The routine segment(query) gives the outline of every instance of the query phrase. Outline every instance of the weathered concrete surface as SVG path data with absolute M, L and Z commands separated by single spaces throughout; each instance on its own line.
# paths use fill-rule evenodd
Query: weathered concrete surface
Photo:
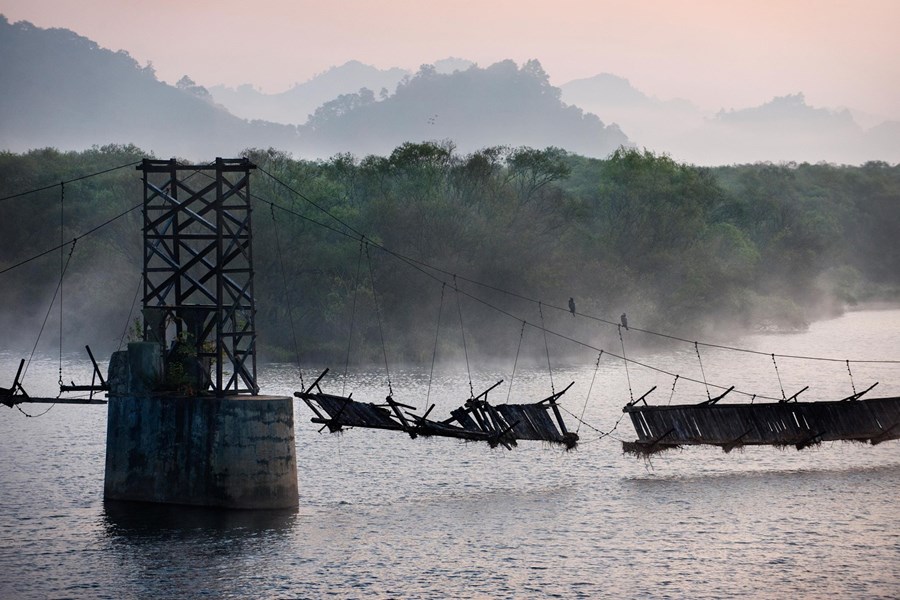
M 110 361 L 106 461 L 104 494 L 107 499 L 252 509 L 294 508 L 298 506 L 298 487 L 292 398 L 267 396 L 198 397 L 155 391 L 164 377 L 161 348 L 157 343 L 140 342 L 130 344 L 127 351 L 114 353 Z
M 127 351 L 114 352 L 111 357 L 108 369 L 108 381 L 111 395 L 147 395 L 157 388 L 163 378 L 163 367 L 161 345 L 153 342 L 130 342 Z
M 298 488 L 292 399 L 288 397 L 254 396 L 208 397 L 148 396 L 110 396 L 108 408 L 107 449 L 104 494 L 107 499 L 141 501 L 252 509 L 292 508 L 298 506 Z

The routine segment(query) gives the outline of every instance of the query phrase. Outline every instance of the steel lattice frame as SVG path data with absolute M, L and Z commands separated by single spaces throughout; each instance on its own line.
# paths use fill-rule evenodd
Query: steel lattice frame
M 165 328 L 174 324 L 176 334 L 195 343 L 198 359 L 212 361 L 216 371 L 210 373 L 211 387 L 217 396 L 246 393 L 257 394 L 255 312 L 251 234 L 250 171 L 256 167 L 246 159 L 218 159 L 210 165 L 184 165 L 172 160 L 144 160 L 138 169 L 143 171 L 144 203 L 144 296 L 145 339 L 165 340 Z

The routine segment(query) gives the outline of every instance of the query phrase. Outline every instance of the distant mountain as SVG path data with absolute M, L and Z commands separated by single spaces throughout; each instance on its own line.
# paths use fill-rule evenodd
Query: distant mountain
M 887 121 L 870 129 L 865 132 L 865 144 L 872 156 L 872 160 L 878 160 L 895 163 L 900 162 L 900 121 Z
M 399 68 L 384 70 L 356 61 L 351 61 L 339 66 L 333 67 L 304 83 L 297 84 L 285 92 L 274 94 L 266 94 L 247 84 L 234 88 L 222 86 L 213 86 L 208 89 L 215 101 L 227 107 L 229 111 L 238 116 L 249 119 L 258 119 L 285 124 L 304 124 L 317 107 L 341 95 L 355 92 L 362 88 L 373 90 L 380 97 L 394 92 L 398 83 L 411 73 Z
M 766 161 L 777 162 L 825 162 L 858 164 L 871 160 L 900 160 L 900 145 L 891 153 L 887 147 L 879 148 L 856 122 L 848 110 L 833 110 L 809 106 L 802 93 L 777 97 L 760 106 L 737 110 L 721 111 L 684 137 L 678 150 L 673 149 L 673 154 L 684 156 L 695 162 L 724 164 Z
M 634 145 L 669 154 L 677 160 L 706 165 L 783 161 L 859 164 L 869 161 L 900 162 L 900 122 L 867 120 L 864 129 L 849 110 L 812 107 L 801 93 L 779 96 L 759 106 L 706 113 L 685 100 L 660 100 L 633 87 L 628 80 L 608 73 L 554 87 L 536 59 L 519 66 L 509 60 L 483 68 L 460 58 L 443 59 L 411 75 L 401 69 L 382 70 L 354 61 L 330 69 L 281 95 L 263 95 L 246 86 L 227 92 L 219 87 L 207 90 L 185 75 L 174 87 L 159 81 L 150 66 L 142 67 L 125 52 L 112 52 L 66 29 L 40 29 L 26 22 L 11 24 L 0 14 L 0 150 L 22 151 L 47 145 L 66 150 L 113 143 L 131 143 L 163 157 L 174 156 L 197 160 L 236 154 L 249 147 L 275 147 L 305 158 L 326 158 L 337 153 L 386 154 L 405 141 L 450 140 L 463 153 L 489 146 L 557 146 L 586 156 L 604 157 L 620 145 Z M 242 97 L 245 120 L 221 105 L 230 92 L 235 103 Z M 264 116 L 295 123 L 291 126 L 259 119 Z
M 605 107 L 621 107 L 632 108 L 660 104 L 633 87 L 627 79 L 611 74 L 603 73 L 589 78 L 575 80 L 561 86 L 563 97 L 566 101 L 587 108 L 593 105 Z
M 612 74 L 604 73 L 588 78 L 575 80 L 561 86 L 563 101 L 602 116 L 608 121 L 620 126 L 635 144 L 655 150 L 673 152 L 685 135 L 703 124 L 705 116 L 701 110 L 686 100 L 662 101 L 649 96 L 632 86 L 629 80 Z
M 893 122 L 882 123 L 866 131 L 857 123 L 849 110 L 834 110 L 809 106 L 802 93 L 777 97 L 760 106 L 707 114 L 685 100 L 661 101 L 634 88 L 626 79 L 608 74 L 601 74 L 594 77 L 572 81 L 562 86 L 563 100 L 601 115 L 621 126 L 638 146 L 669 154 L 676 159 L 697 164 L 714 165 L 771 161 L 820 162 L 859 164 L 872 160 L 900 162 L 900 125 Z
M 0 148 L 15 151 L 51 146 L 65 150 L 86 148 L 96 144 L 131 143 L 164 157 L 207 158 L 218 155 L 232 155 L 249 146 L 262 145 L 290 147 L 298 134 L 295 128 L 242 120 L 213 104 L 205 90 L 186 78 L 176 88 L 158 81 L 151 67 L 140 67 L 127 53 L 106 50 L 89 40 L 65 29 L 40 29 L 27 22 L 10 23 L 0 14 L 0 82 L 4 91 L 0 96 Z
M 66 29 L 40 29 L 27 22 L 11 24 L 0 15 L 0 79 L 4 92 L 0 97 L 0 150 L 24 151 L 32 148 L 51 146 L 66 150 L 113 143 L 132 143 L 161 157 L 176 156 L 196 160 L 237 154 L 248 147 L 275 147 L 305 158 L 326 158 L 337 153 L 386 154 L 405 141 L 451 140 L 460 151 L 472 151 L 488 146 L 557 146 L 589 156 L 605 156 L 629 140 L 616 126 L 606 126 L 598 117 L 563 103 L 537 60 L 519 67 L 510 60 L 482 69 L 458 58 L 439 61 L 441 72 L 433 65 L 426 65 L 410 79 L 399 70 L 379 71 L 360 63 L 349 63 L 324 73 L 309 84 L 324 96 L 355 78 L 371 75 L 383 84 L 398 81 L 393 92 L 362 87 L 355 92 L 338 94 L 315 109 L 306 123 L 294 126 L 239 118 L 215 102 L 213 95 L 186 75 L 174 87 L 159 81 L 151 67 L 142 67 L 125 52 L 112 52 Z
M 442 75 L 434 65 L 424 65 L 416 75 L 398 86 L 395 94 L 380 100 L 368 89 L 341 96 L 317 109 L 306 125 L 303 135 L 304 153 L 332 153 L 350 150 L 356 154 L 387 153 L 404 141 L 451 139 L 460 151 L 467 152 L 494 145 L 545 147 L 558 146 L 587 156 L 604 157 L 621 145 L 630 145 L 627 136 L 615 125 L 607 126 L 597 116 L 561 102 L 561 89 L 549 85 L 549 78 L 537 60 L 529 61 L 520 68 L 508 59 L 485 68 L 474 66 Z
M 465 59 L 454 57 L 450 57 L 433 62 L 432 64 L 435 68 L 436 72 L 440 74 L 451 74 L 457 71 L 463 71 L 477 65 L 473 62 Z
M 372 90 L 379 99 L 394 93 L 398 84 L 413 74 L 402 68 L 381 69 L 353 60 L 338 66 L 333 67 L 303 83 L 296 84 L 285 92 L 270 94 L 259 91 L 250 84 L 241 85 L 235 88 L 219 85 L 210 87 L 209 91 L 215 101 L 224 106 L 232 113 L 245 119 L 258 119 L 285 124 L 304 124 L 316 109 L 325 103 L 343 95 L 355 93 L 362 88 Z M 433 62 L 436 72 L 440 74 L 450 74 L 475 66 L 472 61 L 454 57 L 449 57 Z

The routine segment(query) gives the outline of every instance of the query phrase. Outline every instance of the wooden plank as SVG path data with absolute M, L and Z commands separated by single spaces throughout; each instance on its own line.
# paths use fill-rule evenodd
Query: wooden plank
M 33 403 L 46 404 L 108 404 L 107 400 L 95 398 L 61 398 L 13 396 L 3 398 L 3 403 L 11 407 L 17 404 Z M 12 401 L 12 404 L 7 404 L 8 399 Z
M 664 406 L 626 406 L 624 410 L 629 414 L 638 437 L 637 443 L 663 443 L 669 445 L 714 444 L 730 449 L 740 445 L 797 445 L 801 447 L 820 441 L 843 440 L 871 441 L 894 437 L 893 427 L 900 422 L 900 397 L 848 401 L 804 402 L 748 404 L 713 404 Z M 659 432 L 671 430 L 664 443 L 653 436 Z

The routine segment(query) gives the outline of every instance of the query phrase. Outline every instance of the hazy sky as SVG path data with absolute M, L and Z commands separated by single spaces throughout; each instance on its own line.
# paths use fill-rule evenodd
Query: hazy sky
M 663 99 L 684 97 L 707 109 L 756 106 L 778 95 L 803 92 L 812 106 L 849 107 L 900 120 L 900 0 L 691 0 L 673 1 L 627 0 L 383 0 L 214 0 L 0 0 L 0 10 L 10 21 L 27 20 L 41 27 L 67 27 L 113 50 L 124 49 L 142 64 L 151 61 L 161 79 L 173 83 L 185 73 L 203 85 L 252 83 L 268 92 L 282 91 L 334 65 L 355 59 L 383 68 L 397 66 L 414 70 L 421 64 L 452 56 L 471 59 L 483 67 L 509 57 L 520 64 L 531 57 L 539 59 L 555 85 L 607 71 L 627 78 L 640 90 Z

